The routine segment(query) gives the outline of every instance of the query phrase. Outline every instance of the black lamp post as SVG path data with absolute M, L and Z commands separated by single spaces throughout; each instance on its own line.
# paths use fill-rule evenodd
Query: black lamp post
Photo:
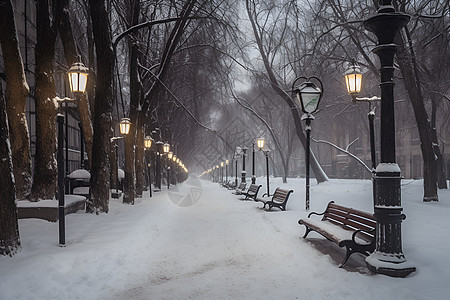
M 396 35 L 408 22 L 410 17 L 405 14 L 396 12 L 390 0 L 383 0 L 377 14 L 363 22 L 364 27 L 375 34 L 378 40 L 378 44 L 372 51 L 379 57 L 381 64 L 381 118 L 381 163 L 377 166 L 374 178 L 374 214 L 377 222 L 376 235 L 376 250 L 366 260 L 367 266 L 372 272 L 397 277 L 404 277 L 417 270 L 412 264 L 408 263 L 402 251 L 401 232 L 401 222 L 407 217 L 402 213 L 401 200 L 401 171 L 396 162 L 395 142 L 394 107 L 394 84 L 393 80 L 394 70 L 394 56 L 398 47 L 393 43 Z
M 322 96 L 323 91 L 323 87 L 322 83 L 319 78 L 315 77 L 308 77 L 300 76 L 294 80 L 292 87 L 292 91 L 295 95 L 296 102 L 301 108 L 304 113 L 301 119 L 306 121 L 306 152 L 305 156 L 306 168 L 306 210 L 309 210 L 310 204 L 310 180 L 309 176 L 310 154 L 310 143 L 311 121 L 315 118 L 312 114 L 317 110 Z M 314 79 L 320 83 L 320 88 L 319 88 L 309 80 Z M 299 87 L 295 87 L 296 82 L 302 78 L 303 82 Z
M 225 179 L 226 177 L 225 181 L 228 182 L 228 168 L 229 160 L 226 160 L 225 163 Z
M 268 155 L 270 151 L 271 150 L 263 150 L 265 143 L 265 139 L 261 137 L 262 138 L 258 138 L 257 142 L 257 146 L 260 151 L 263 151 L 264 154 L 266 159 L 266 170 L 267 180 L 266 184 L 267 188 L 267 194 L 266 192 L 263 196 L 267 195 L 268 197 L 272 195 L 270 195 L 269 184 L 269 159 Z
M 170 164 L 171 163 L 167 162 L 167 184 L 168 190 L 170 187 Z M 170 145 L 167 143 L 166 142 L 163 146 L 163 154 L 167 154 L 168 155 L 170 151 Z
M 256 183 L 255 168 L 255 145 L 256 144 L 252 143 L 252 172 L 251 183 L 254 184 Z
M 376 163 L 375 137 L 374 129 L 374 125 L 375 109 L 372 105 L 372 102 L 381 100 L 382 99 L 376 96 L 369 98 L 357 98 L 361 90 L 362 82 L 362 74 L 359 67 L 354 64 L 348 69 L 344 76 L 345 76 L 346 85 L 348 93 L 352 96 L 353 103 L 360 102 L 367 102 L 369 106 L 368 121 L 369 119 L 370 144 L 371 155 L 372 167 L 372 172 L 375 173 Z
M 238 184 L 238 157 L 239 156 L 235 155 L 235 185 L 237 188 Z
M 118 189 L 120 184 L 119 175 L 119 163 L 118 144 L 118 140 L 124 138 L 124 136 L 128 134 L 131 126 L 131 123 L 129 118 L 122 118 L 119 124 L 119 129 L 122 136 L 116 137 L 111 138 L 111 141 L 115 141 L 114 147 L 115 151 L 116 169 L 116 191 L 111 194 L 111 197 L 117 199 L 119 198 L 121 194 Z
M 156 170 L 155 175 L 155 187 L 154 191 L 156 192 L 161 191 L 161 157 L 164 143 L 161 141 L 157 141 L 156 144 L 156 157 L 155 166 Z
M 152 197 L 152 187 L 151 178 L 151 174 L 150 169 L 151 171 L 151 165 L 149 157 L 149 155 L 147 155 L 148 160 L 147 164 L 148 170 L 148 174 L 149 192 L 149 196 Z M 144 146 L 146 150 L 150 150 L 151 146 L 153 141 L 151 137 L 147 136 L 144 139 Z
M 248 149 L 248 148 L 244 146 L 242 149 L 243 164 L 242 168 L 241 177 L 241 182 L 246 182 L 246 174 L 245 163 L 246 153 Z

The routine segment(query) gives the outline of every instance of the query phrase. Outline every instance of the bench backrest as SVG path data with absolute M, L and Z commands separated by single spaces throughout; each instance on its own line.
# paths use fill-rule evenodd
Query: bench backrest
M 243 182 L 239 185 L 238 189 L 241 190 L 245 189 L 245 188 L 247 184 L 244 182 Z
M 350 230 L 357 230 L 374 231 L 370 233 L 362 232 L 357 236 L 369 242 L 373 240 L 375 236 L 376 221 L 373 215 L 369 213 L 335 204 L 331 201 L 328 205 L 323 217 L 323 220 L 327 220 L 345 229 Z
M 282 203 L 287 201 L 289 197 L 290 193 L 294 192 L 292 191 L 294 190 L 286 190 L 278 188 L 277 188 L 274 193 L 272 199 L 273 203 L 274 202 Z
M 257 193 L 259 189 L 261 186 L 262 185 L 251 184 L 248 190 L 248 193 Z

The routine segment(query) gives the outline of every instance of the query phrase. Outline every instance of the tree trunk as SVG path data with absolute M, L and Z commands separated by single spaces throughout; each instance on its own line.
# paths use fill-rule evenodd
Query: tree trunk
M 399 45 L 397 57 L 401 72 L 404 79 L 406 89 L 412 104 L 421 143 L 421 148 L 424 165 L 424 192 L 423 201 L 438 201 L 437 186 L 437 165 L 433 148 L 433 144 L 430 124 L 423 100 L 424 98 L 422 93 L 418 70 L 412 43 L 409 37 L 409 32 L 407 28 L 405 28 L 406 35 L 408 39 L 406 42 L 401 34 L 396 36 L 402 41 L 395 43 Z M 408 49 L 407 47 L 406 43 L 408 43 Z
M 145 152 L 144 143 L 144 126 L 143 122 L 144 118 L 142 116 L 142 110 L 139 113 L 137 133 L 136 136 L 135 164 L 136 178 L 136 197 L 141 198 L 143 193 L 143 188 L 145 184 L 144 167 L 144 156 Z
M 437 184 L 439 189 L 447 189 L 447 182 L 445 174 L 444 159 L 441 151 L 440 151 L 436 128 L 436 115 L 437 107 L 436 102 L 437 100 L 434 94 L 431 98 L 432 109 L 431 118 L 431 130 L 433 142 L 433 147 L 436 157 L 437 171 L 436 169 L 437 175 Z
M 138 116 L 139 118 L 138 110 L 140 97 L 139 96 L 139 92 L 140 88 L 138 76 L 138 57 L 139 51 L 137 41 L 135 35 L 130 37 L 129 45 L 130 61 L 129 73 L 130 77 L 130 116 L 131 122 L 130 131 L 125 138 L 125 178 L 123 203 L 134 204 L 135 192 L 135 156 L 138 122 L 139 124 Z M 139 0 L 135 0 L 132 7 L 130 7 L 130 12 L 131 19 L 130 26 L 138 24 L 139 18 Z
M 26 197 L 30 194 L 32 182 L 31 162 L 31 158 L 28 127 L 25 113 L 26 97 L 28 93 L 28 86 L 26 82 L 24 70 L 17 37 L 13 8 L 10 0 L 0 0 L 0 44 L 2 49 L 6 80 L 6 107 L 10 125 L 11 147 L 17 198 L 21 199 Z
M 55 100 L 54 59 L 55 50 L 56 32 L 50 21 L 49 5 L 46 0 L 36 1 L 37 9 L 37 41 L 35 49 L 36 63 L 35 76 L 36 74 L 36 90 L 35 94 L 36 108 L 36 143 L 35 164 L 31 200 L 48 199 L 52 199 L 55 197 L 57 168 L 56 157 L 56 122 L 57 104 Z
M 0 194 L 0 255 L 7 255 L 12 256 L 21 248 L 18 224 L 18 220 L 16 202 L 12 158 L 12 154 L 9 144 L 9 131 L 6 110 L 6 103 L 2 92 L 2 88 L 0 84 L 0 186 L 2 187 L 2 191 Z M 0 10 L 5 10 L 4 1 L 0 0 Z M 9 5 L 8 9 L 11 7 L 11 3 L 7 1 Z M 9 12 L 12 13 L 12 8 Z M 2 13 L 0 13 L 1 18 Z
M 62 12 L 62 16 L 58 25 L 58 30 L 60 35 L 64 50 L 66 60 L 69 66 L 78 61 L 78 54 L 75 40 L 73 36 L 69 13 L 69 0 L 62 0 L 62 4 L 64 8 Z M 84 140 L 89 163 L 92 161 L 92 142 L 93 134 L 90 107 L 86 94 L 83 95 L 77 98 L 77 104 Z M 90 82 L 95 81 L 91 77 Z
M 114 56 L 109 25 L 108 14 L 105 8 L 105 0 L 89 0 L 90 8 L 90 15 L 92 20 L 94 41 L 95 41 L 97 68 L 97 78 L 95 96 L 95 104 L 93 144 L 97 146 L 93 148 L 92 154 L 90 187 L 91 199 L 87 211 L 97 213 L 108 212 L 109 208 L 110 164 L 109 157 L 111 144 L 110 139 L 112 135 L 112 88 L 114 64 Z

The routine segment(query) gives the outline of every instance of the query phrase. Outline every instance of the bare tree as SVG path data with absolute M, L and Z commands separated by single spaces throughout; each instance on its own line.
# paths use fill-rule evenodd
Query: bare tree
M 94 130 L 93 139 L 94 146 L 92 152 L 92 164 L 90 184 L 91 202 L 88 206 L 88 212 L 103 213 L 109 212 L 110 162 L 109 158 L 111 145 L 110 140 L 112 133 L 112 89 L 114 66 L 115 63 L 108 15 L 104 0 L 89 0 L 91 18 L 96 51 L 96 61 L 97 79 L 95 93 L 95 109 L 93 125 Z
M 62 7 L 61 2 L 56 2 L 50 7 L 47 0 L 36 0 L 37 14 L 37 41 L 35 49 L 36 63 L 36 90 L 35 94 L 36 110 L 36 145 L 35 164 L 33 182 L 31 193 L 31 200 L 36 201 L 40 199 L 53 199 L 56 191 L 56 176 L 57 172 L 56 157 L 56 116 L 58 105 L 56 98 L 54 72 L 54 64 L 55 48 L 57 33 L 57 26 L 61 17 Z
M 247 15 L 248 15 L 259 52 L 264 65 L 265 71 L 272 88 L 288 105 L 291 110 L 297 134 L 303 146 L 306 147 L 306 138 L 303 132 L 300 116 L 298 112 L 298 107 L 292 98 L 283 88 L 279 80 L 280 76 L 277 76 L 273 69 L 273 65 L 277 57 L 277 51 L 281 46 L 281 41 L 285 38 L 285 34 L 288 23 L 288 17 L 284 19 L 279 38 L 279 42 L 276 42 L 273 38 L 275 28 L 273 27 L 269 29 L 268 19 L 274 20 L 279 19 L 274 15 L 265 19 L 262 24 L 259 23 L 258 16 L 259 14 L 257 10 L 255 1 L 246 0 L 246 5 Z M 319 183 L 327 180 L 328 179 L 314 155 L 312 155 L 311 166 L 314 172 L 316 179 Z M 269 11 L 276 11 L 274 6 L 268 4 L 265 13 L 267 17 Z M 267 38 L 267 44 L 264 44 L 263 38 Z M 284 7 L 279 10 L 283 11 Z
M 10 0 L 4 0 L 0 2 L 0 42 L 3 54 L 3 59 L 5 68 L 6 84 L 6 108 L 10 126 L 11 146 L 17 197 L 20 199 L 27 197 L 31 190 L 32 177 L 31 174 L 31 158 L 29 138 L 25 108 L 26 98 L 29 89 L 25 77 L 24 69 L 20 52 L 11 2 Z

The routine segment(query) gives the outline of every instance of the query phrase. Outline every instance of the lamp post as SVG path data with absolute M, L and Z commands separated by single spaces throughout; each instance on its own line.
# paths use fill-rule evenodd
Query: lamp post
M 156 150 L 156 157 L 155 166 L 156 170 L 155 175 L 155 187 L 154 191 L 156 192 L 161 191 L 161 157 L 164 143 L 161 141 L 157 141 L 156 144 L 157 149 Z
M 221 183 L 225 182 L 224 181 L 224 175 L 223 177 L 224 173 L 223 175 L 224 171 L 224 162 L 222 162 L 220 163 L 221 169 Z
M 175 154 L 174 154 L 172 158 L 173 164 L 174 165 L 175 165 L 174 174 L 175 174 L 174 177 L 174 183 L 176 186 L 177 182 L 177 172 L 178 174 L 177 168 L 175 164 L 175 163 L 177 158 Z
M 380 71 L 381 79 L 380 87 L 381 91 L 381 163 L 377 166 L 374 178 L 375 191 L 374 206 L 374 215 L 377 222 L 376 229 L 376 249 L 366 260 L 368 268 L 373 272 L 395 277 L 404 277 L 417 270 L 414 266 L 407 262 L 402 250 L 401 233 L 401 222 L 407 217 L 402 213 L 401 200 L 401 171 L 396 162 L 395 144 L 394 105 L 394 56 L 398 47 L 393 43 L 396 35 L 408 22 L 410 17 L 405 14 L 396 12 L 390 0 L 383 0 L 377 14 L 364 21 L 363 25 L 367 30 L 372 32 L 377 36 L 378 44 L 372 51 L 380 58 L 381 67 Z
M 238 185 L 238 157 L 239 156 L 235 155 L 235 187 L 239 186 Z
M 149 196 L 152 197 L 151 171 L 151 166 L 150 159 L 148 159 L 147 166 L 148 168 L 148 173 L 149 191 Z M 153 141 L 151 137 L 147 136 L 144 139 L 144 146 L 146 150 L 150 150 L 151 146 Z M 150 155 L 147 155 L 147 159 L 149 156 Z
M 270 194 L 269 185 L 269 159 L 268 155 L 270 151 L 271 150 L 263 150 L 263 149 L 265 145 L 265 139 L 262 137 L 261 137 L 257 139 L 257 145 L 258 149 L 264 153 L 266 160 L 266 170 L 267 180 L 266 184 L 267 188 L 267 193 L 263 195 L 271 196 Z
M 170 187 L 170 178 L 171 164 L 173 156 L 173 152 L 171 151 L 169 151 L 167 155 L 168 161 L 168 176 L 167 174 L 168 180 L 167 178 L 168 182 L 168 190 Z
M 243 165 L 241 175 L 241 182 L 245 183 L 246 182 L 246 178 L 245 161 L 246 153 L 248 149 L 248 148 L 244 146 L 242 149 Z
M 170 145 L 167 143 L 166 142 L 163 146 L 163 153 L 168 155 L 168 154 L 170 151 Z M 169 180 L 170 176 L 170 164 L 167 164 L 167 183 L 168 189 L 170 188 L 170 184 Z
M 374 127 L 375 107 L 372 108 L 372 102 L 377 101 L 382 99 L 376 96 L 369 98 L 358 98 L 362 85 L 362 74 L 359 67 L 353 63 L 344 75 L 347 89 L 348 92 L 351 96 L 354 103 L 358 101 L 363 102 L 367 102 L 369 106 L 368 121 L 369 119 L 370 144 L 371 155 L 372 169 L 372 173 L 375 173 L 376 163 L 375 137 Z
M 122 118 L 120 122 L 119 123 L 119 128 L 121 135 L 122 136 L 111 138 L 111 141 L 115 141 L 114 147 L 115 151 L 116 169 L 116 190 L 115 192 L 111 194 L 111 197 L 116 199 L 120 197 L 120 194 L 118 188 L 120 184 L 119 175 L 119 161 L 118 148 L 118 144 L 117 140 L 125 138 L 123 137 L 128 134 L 130 129 L 131 123 L 129 118 Z
M 306 167 L 306 210 L 309 210 L 310 204 L 310 180 L 309 176 L 310 154 L 310 142 L 311 122 L 314 118 L 313 114 L 318 108 L 319 104 L 322 97 L 323 89 L 323 85 L 319 78 L 315 77 L 308 77 L 300 76 L 293 81 L 292 87 L 292 91 L 295 95 L 298 107 L 299 105 L 304 113 L 301 119 L 306 121 L 306 153 L 305 157 Z M 309 80 L 314 79 L 320 83 L 320 88 L 319 88 Z M 300 86 L 295 87 L 296 82 L 302 78 L 303 82 Z
M 226 160 L 225 163 L 225 178 L 226 178 L 225 180 L 228 184 L 228 168 L 229 160 Z
M 252 143 L 252 175 L 251 180 L 252 184 L 255 184 L 256 183 L 255 168 L 255 143 Z

